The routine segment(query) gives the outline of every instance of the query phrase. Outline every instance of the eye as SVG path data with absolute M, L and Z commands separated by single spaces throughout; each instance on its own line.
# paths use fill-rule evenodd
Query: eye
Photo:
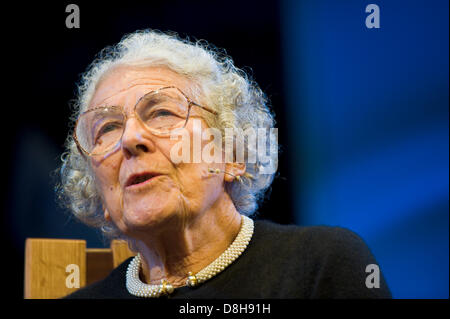
M 152 117 L 163 117 L 176 115 L 174 113 L 168 110 L 163 109 L 159 109 L 159 110 L 154 111 Z
M 95 142 L 96 144 L 99 140 L 100 139 L 109 133 L 116 132 L 121 129 L 121 124 L 119 123 L 110 122 L 105 124 L 100 127 L 95 136 Z
M 110 123 L 102 127 L 99 133 L 100 134 L 104 134 L 109 132 L 113 130 L 118 128 L 118 124 L 116 123 Z

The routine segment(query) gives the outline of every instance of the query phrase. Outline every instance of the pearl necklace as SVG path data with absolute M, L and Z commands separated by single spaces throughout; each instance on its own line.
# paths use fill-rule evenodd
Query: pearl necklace
M 246 248 L 252 237 L 254 229 L 254 224 L 253 220 L 246 216 L 242 216 L 242 221 L 241 228 L 237 236 L 231 245 L 214 261 L 195 275 L 190 272 L 188 274 L 188 278 L 186 281 L 186 285 L 190 287 L 194 287 L 208 280 L 224 270 L 228 266 L 238 258 Z M 141 257 L 139 253 L 132 260 L 127 268 L 126 279 L 126 286 L 129 293 L 139 297 L 158 297 L 162 295 L 170 294 L 174 291 L 174 287 L 169 283 L 163 279 L 159 285 L 151 285 L 143 283 L 139 278 L 139 272 L 141 264 Z

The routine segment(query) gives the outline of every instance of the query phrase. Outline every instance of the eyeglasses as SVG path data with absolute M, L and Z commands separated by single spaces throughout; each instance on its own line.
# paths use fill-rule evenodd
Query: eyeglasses
M 184 128 L 188 122 L 192 105 L 197 106 L 217 116 L 217 112 L 207 107 L 198 104 L 194 102 L 179 89 L 173 86 L 167 86 L 154 91 L 149 92 L 139 99 L 134 108 L 134 115 L 144 126 L 148 131 L 157 136 L 169 136 L 174 130 Z M 121 142 L 126 122 L 128 118 L 122 107 L 116 106 L 106 106 L 104 107 L 97 107 L 82 113 L 77 120 L 74 132 L 74 139 L 80 150 L 89 156 L 104 155 L 116 148 Z

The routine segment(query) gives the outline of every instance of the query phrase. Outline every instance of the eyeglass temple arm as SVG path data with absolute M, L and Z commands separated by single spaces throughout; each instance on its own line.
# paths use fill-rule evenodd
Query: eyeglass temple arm
M 80 147 L 77 140 L 76 141 L 76 145 L 78 150 L 80 154 L 86 161 L 86 158 L 87 160 L 86 155 L 90 155 Z
M 192 101 L 190 101 L 190 104 L 193 105 L 197 106 L 215 115 L 219 114 L 214 110 L 212 110 L 212 109 L 198 104 Z

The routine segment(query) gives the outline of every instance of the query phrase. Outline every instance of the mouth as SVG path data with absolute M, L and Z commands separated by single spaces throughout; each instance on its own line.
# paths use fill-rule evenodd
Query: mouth
M 155 178 L 161 175 L 161 174 L 156 173 L 146 172 L 145 173 L 135 174 L 131 175 L 127 180 L 126 185 L 125 183 L 125 188 L 136 187 L 143 185 L 149 182 Z

